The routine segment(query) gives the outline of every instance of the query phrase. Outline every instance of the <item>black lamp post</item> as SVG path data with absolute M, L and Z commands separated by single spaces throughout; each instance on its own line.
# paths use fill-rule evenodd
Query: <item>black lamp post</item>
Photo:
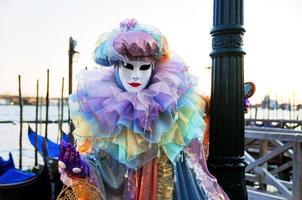
M 210 151 L 208 163 L 210 171 L 216 176 L 218 181 L 230 198 L 236 200 L 243 200 L 247 199 L 247 195 L 245 183 L 245 168 L 246 164 L 244 161 L 244 111 L 243 100 L 244 96 L 243 87 L 244 78 L 243 73 L 243 57 L 246 53 L 242 50 L 243 40 L 242 38 L 245 31 L 243 27 L 243 0 L 214 0 L 214 7 L 213 28 L 211 32 L 212 38 L 212 51 L 210 55 L 212 58 L 212 84 L 211 88 L 210 129 Z

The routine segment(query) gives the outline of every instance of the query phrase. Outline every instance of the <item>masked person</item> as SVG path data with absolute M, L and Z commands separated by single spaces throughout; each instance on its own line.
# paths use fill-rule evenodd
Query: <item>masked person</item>
M 138 24 L 136 20 L 132 19 L 123 21 L 118 28 L 101 36 L 94 53 L 95 62 L 101 66 L 95 69 L 82 71 L 79 76 L 78 90 L 70 96 L 70 103 L 73 122 L 76 128 L 73 133 L 77 147 L 64 143 L 60 145 L 59 168 L 62 181 L 73 188 L 80 197 L 81 189 L 87 186 L 94 186 L 100 190 L 100 199 L 135 199 L 139 200 L 158 199 L 228 199 L 213 176 L 208 171 L 203 149 L 203 141 L 206 125 L 203 120 L 204 114 L 202 106 L 202 100 L 195 90 L 195 79 L 188 74 L 188 68 L 180 58 L 169 50 L 166 38 L 154 27 Z M 83 199 L 89 199 L 89 195 L 82 195 Z

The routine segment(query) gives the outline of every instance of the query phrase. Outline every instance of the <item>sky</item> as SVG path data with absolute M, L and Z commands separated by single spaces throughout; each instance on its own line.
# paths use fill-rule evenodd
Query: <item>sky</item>
M 0 0 L 0 94 L 18 94 L 18 74 L 22 76 L 22 90 L 23 96 L 36 95 L 36 80 L 39 79 L 40 85 L 40 94 L 44 96 L 46 89 L 46 70 L 50 69 L 50 97 L 60 96 L 62 77 L 65 77 L 65 97 L 68 92 L 68 40 L 71 35 L 77 42 L 75 50 L 79 52 L 78 58 L 74 64 L 74 83 L 72 87 L 76 88 L 76 74 L 85 67 L 92 68 L 96 66 L 92 58 L 92 53 L 98 38 L 102 33 L 107 32 L 118 26 L 119 22 L 127 18 L 135 18 L 141 23 L 156 26 L 167 38 L 172 50 L 182 57 L 190 68 L 190 72 L 199 77 L 199 92 L 203 94 L 210 94 L 211 62 L 210 54 L 211 50 L 211 39 L 210 31 L 212 27 L 213 5 L 213 0 L 129 0 L 125 1 L 109 0 Z M 302 0 L 244 0 L 244 27 L 246 31 L 244 35 L 244 49 L 246 53 L 244 71 L 245 81 L 254 81 L 257 88 L 255 95 L 251 98 L 252 103 L 257 103 L 267 94 L 280 101 L 302 103 L 301 75 L 300 70 L 302 66 L 300 57 L 302 44 Z

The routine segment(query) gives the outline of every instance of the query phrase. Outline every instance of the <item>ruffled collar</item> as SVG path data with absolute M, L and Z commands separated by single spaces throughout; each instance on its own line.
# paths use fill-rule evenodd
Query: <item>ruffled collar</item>
M 129 128 L 135 133 L 139 134 L 152 143 L 158 141 L 155 132 L 164 132 L 169 130 L 172 126 L 173 119 L 178 110 L 178 101 L 181 96 L 193 86 L 192 81 L 187 71 L 187 67 L 181 59 L 174 55 L 168 60 L 156 62 L 154 75 L 150 85 L 146 88 L 137 93 L 132 93 L 125 91 L 118 87 L 114 77 L 114 70 L 111 68 L 97 68 L 93 70 L 84 70 L 80 73 L 77 97 L 80 107 L 80 112 L 91 113 L 98 122 L 98 133 L 94 136 L 104 137 L 108 137 L 116 135 L 120 132 L 123 127 Z M 158 128 L 155 123 L 160 119 L 168 122 L 165 127 Z

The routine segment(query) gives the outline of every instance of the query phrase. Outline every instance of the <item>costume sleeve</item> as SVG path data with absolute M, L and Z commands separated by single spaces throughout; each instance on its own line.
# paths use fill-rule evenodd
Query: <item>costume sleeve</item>
M 210 135 L 209 131 L 210 123 L 210 119 L 208 115 L 206 115 L 204 119 L 204 120 L 206 124 L 206 128 L 204 136 L 203 144 L 205 145 L 209 145 L 209 137 L 210 137 L 209 133 Z
M 205 145 L 209 145 L 210 131 L 209 132 L 210 122 L 210 98 L 207 96 L 200 96 L 202 100 L 203 103 L 201 104 L 202 108 L 203 112 L 204 110 L 205 116 L 203 118 L 206 124 L 206 127 L 203 140 L 203 144 Z

